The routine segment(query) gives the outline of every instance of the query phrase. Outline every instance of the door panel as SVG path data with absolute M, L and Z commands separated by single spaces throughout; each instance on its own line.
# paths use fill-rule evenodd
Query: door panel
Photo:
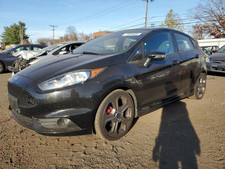
M 147 41 L 143 42 L 144 46 L 144 53 L 143 51 L 144 56 L 150 51 L 154 51 L 152 50 L 163 52 L 167 54 L 163 60 L 152 60 L 150 65 L 148 68 L 138 67 L 138 64 L 134 65 L 138 72 L 135 76 L 136 80 L 138 81 L 140 86 L 140 90 L 137 94 L 140 106 L 150 105 L 151 103 L 158 102 L 171 97 L 178 95 L 180 88 L 181 73 L 180 66 L 180 56 L 175 52 L 172 37 L 169 32 L 162 32 L 154 34 Z M 147 59 L 143 58 L 141 62 Z M 136 50 L 139 51 L 141 50 Z
M 174 33 L 180 57 L 182 59 L 181 63 L 182 71 L 183 69 L 182 73 L 181 86 L 180 90 L 184 92 L 185 91 L 189 91 L 191 86 L 194 84 L 196 77 L 199 73 L 200 70 L 198 69 L 199 61 L 200 60 L 198 56 L 199 56 L 199 52 L 193 44 L 191 40 L 188 36 L 182 34 L 176 33 Z

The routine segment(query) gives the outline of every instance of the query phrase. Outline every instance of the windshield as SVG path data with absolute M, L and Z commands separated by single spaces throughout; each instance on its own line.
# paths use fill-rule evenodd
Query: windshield
M 221 53 L 225 53 L 225 45 L 219 49 L 218 52 Z
M 98 38 L 91 41 L 79 47 L 75 50 L 74 49 L 73 53 L 80 54 L 114 54 L 126 52 L 129 49 L 140 39 L 147 33 L 143 32 L 145 33 L 142 32 L 133 30 L 134 31 L 129 30 L 131 31 L 125 32 L 126 31 L 112 33 Z

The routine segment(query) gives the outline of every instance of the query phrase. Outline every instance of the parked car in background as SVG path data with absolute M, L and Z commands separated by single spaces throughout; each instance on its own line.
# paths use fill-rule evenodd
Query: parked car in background
M 75 49 L 81 45 L 85 43 L 86 42 L 76 41 L 71 41 L 67 42 L 64 42 L 52 45 L 51 45 L 36 52 L 30 51 L 22 51 L 17 55 L 21 58 L 20 59 L 15 61 L 12 66 L 9 67 L 9 70 L 13 72 L 13 75 L 18 72 L 31 65 L 40 61 L 48 59 L 57 55 L 57 56 L 69 54 Z
M 225 45 L 219 49 L 218 52 L 214 53 L 210 56 L 209 57 L 209 61 L 211 62 L 207 63 L 207 68 L 209 72 L 214 72 L 225 73 Z
M 14 56 L 13 54 L 20 51 L 24 50 L 31 51 L 37 51 L 47 46 L 43 45 L 35 44 L 22 44 L 20 45 L 16 45 L 7 49 L 6 49 L 1 52 L 0 53 L 0 73 L 1 73 L 6 70 L 8 70 L 8 66 L 11 66 L 15 60 L 18 60 L 19 58 Z
M 72 54 L 61 57 L 55 57 L 31 66 L 23 70 L 10 78 L 8 82 L 8 90 L 10 106 L 13 118 L 19 123 L 42 134 L 54 135 L 59 134 L 80 134 L 96 132 L 100 137 L 110 140 L 115 140 L 121 138 L 128 132 L 132 125 L 134 119 L 164 105 L 190 96 L 196 99 L 201 99 L 205 93 L 206 85 L 206 61 L 205 53 L 201 50 L 194 39 L 183 33 L 175 30 L 163 28 L 149 28 L 147 29 L 134 29 L 115 32 L 90 41 L 76 49 Z
M 218 46 L 205 46 L 200 48 L 208 55 L 212 55 L 214 53 L 218 52 L 219 48 Z

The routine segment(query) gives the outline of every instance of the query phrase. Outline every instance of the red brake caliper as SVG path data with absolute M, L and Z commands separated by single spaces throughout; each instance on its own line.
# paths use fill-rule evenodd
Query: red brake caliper
M 109 106 L 108 107 L 106 110 L 106 113 L 107 115 L 112 114 L 114 114 L 116 111 L 113 107 Z
M 113 108 L 111 106 L 108 106 L 107 110 L 106 108 L 106 114 L 110 114 Z

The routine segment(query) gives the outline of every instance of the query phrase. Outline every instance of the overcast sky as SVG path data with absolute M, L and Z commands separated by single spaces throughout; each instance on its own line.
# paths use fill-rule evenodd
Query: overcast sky
M 57 38 L 64 35 L 68 26 L 74 26 L 78 32 L 91 33 L 106 30 L 113 31 L 130 28 L 144 27 L 144 21 L 146 6 L 146 1 L 142 0 L 0 0 L 0 34 L 2 34 L 5 26 L 9 26 L 20 21 L 25 22 L 27 30 L 26 32 L 30 37 L 30 39 L 34 44 L 38 38 L 52 38 L 52 28 L 48 25 L 56 25 L 55 36 Z M 156 0 L 153 2 L 149 3 L 148 14 L 149 21 L 148 26 L 152 26 L 152 24 L 157 27 L 164 21 L 166 16 L 170 9 L 173 9 L 175 13 L 179 14 L 185 25 L 185 30 L 187 33 L 191 26 L 190 21 L 190 10 L 196 7 L 201 0 Z

